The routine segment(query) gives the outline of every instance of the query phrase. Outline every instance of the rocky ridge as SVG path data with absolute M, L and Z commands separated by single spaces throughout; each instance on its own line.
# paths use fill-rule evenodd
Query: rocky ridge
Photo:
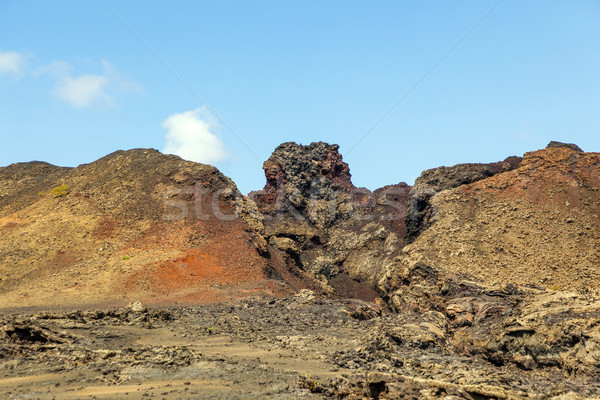
M 508 158 L 503 161 L 489 164 L 460 164 L 450 167 L 441 167 L 425 171 L 416 179 L 415 184 L 410 193 L 409 206 L 406 225 L 408 238 L 412 240 L 416 239 L 419 235 L 431 225 L 433 215 L 433 208 L 430 200 L 438 193 L 442 191 L 451 189 L 485 179 L 492 176 L 518 168 L 522 158 L 513 156 Z
M 585 153 L 566 147 L 553 147 L 525 154 L 518 168 L 476 182 L 438 193 L 431 201 L 436 212 L 429 227 L 412 243 L 404 248 L 402 263 L 406 266 L 423 263 L 447 272 L 468 275 L 475 281 L 493 285 L 508 283 L 533 287 L 572 290 L 587 290 L 597 288 L 600 277 L 596 271 L 600 261 L 598 250 L 600 235 L 598 220 L 600 208 L 600 157 L 598 153 Z

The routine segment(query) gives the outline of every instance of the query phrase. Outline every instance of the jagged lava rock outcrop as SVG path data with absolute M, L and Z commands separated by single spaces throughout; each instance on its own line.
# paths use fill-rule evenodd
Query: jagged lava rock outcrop
M 252 196 L 262 207 L 265 212 L 272 214 L 276 208 L 282 205 L 283 209 L 278 211 L 290 211 L 289 205 L 301 210 L 307 209 L 309 199 L 313 201 L 328 200 L 340 192 L 347 192 L 353 189 L 348 164 L 342 161 L 342 156 L 338 152 L 339 146 L 327 144 L 323 142 L 313 143 L 307 147 L 291 142 L 287 142 L 278 146 L 268 160 L 264 162 L 263 168 L 267 182 L 263 190 L 258 192 L 253 192 Z M 317 221 L 316 219 L 312 221 L 323 226 L 333 221 Z
M 262 239 L 262 217 L 252 202 L 240 194 L 233 182 L 212 166 L 190 162 L 148 148 L 116 152 L 91 163 L 72 169 L 54 167 L 43 163 L 20 164 L 0 169 L 1 184 L 0 233 L 0 307 L 37 305 L 52 306 L 129 302 L 133 299 L 151 303 L 202 303 L 246 296 L 253 293 L 283 294 L 306 286 L 300 279 L 289 274 L 283 259 Z M 52 188 L 66 184 L 69 189 L 55 198 L 50 195 Z
M 406 209 L 410 187 L 404 183 L 384 187 L 373 192 L 363 188 L 357 188 L 352 184 L 349 168 L 338 152 L 339 146 L 316 141 L 306 146 L 293 143 L 285 143 L 277 147 L 264 166 L 267 181 L 264 190 L 249 194 L 264 215 L 265 237 L 269 243 L 287 253 L 289 264 L 322 283 L 326 292 L 338 296 L 355 296 L 373 300 L 378 295 L 373 291 L 386 269 L 386 263 L 404 246 Z

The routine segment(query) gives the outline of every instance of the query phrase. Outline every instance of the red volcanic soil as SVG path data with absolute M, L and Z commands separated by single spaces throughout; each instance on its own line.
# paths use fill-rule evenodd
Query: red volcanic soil
M 203 238 L 198 248 L 189 248 L 189 240 L 193 238 L 188 237 L 188 248 L 177 252 L 178 256 L 165 260 L 151 263 L 129 277 L 124 289 L 127 292 L 141 290 L 150 294 L 145 300 L 151 302 L 157 300 L 175 302 L 212 302 L 229 298 L 238 298 L 249 290 L 263 292 L 270 295 L 283 294 L 281 288 L 276 292 L 267 275 L 270 262 L 258 253 L 241 221 L 221 222 L 212 220 L 213 224 L 199 223 L 193 225 L 196 229 L 187 228 L 188 234 L 202 232 Z M 135 245 L 144 248 L 160 247 L 166 250 L 176 250 L 186 236 L 181 235 L 184 229 L 179 228 L 174 242 L 169 241 L 162 235 L 155 237 L 156 241 L 151 240 L 153 235 L 146 236 L 142 242 L 138 241 Z
M 280 296 L 307 286 L 304 277 L 289 272 L 278 251 L 270 247 L 259 234 L 262 223 L 252 210 L 252 205 L 238 190 L 233 182 L 211 166 L 185 161 L 175 156 L 163 155 L 154 150 L 138 149 L 116 152 L 90 164 L 71 169 L 62 169 L 36 163 L 0 168 L 0 194 L 9 193 L 0 203 L 0 308 L 27 306 L 69 306 L 90 307 L 96 304 L 121 304 L 139 300 L 155 304 L 200 303 L 228 300 L 260 294 Z M 69 187 L 68 193 L 58 199 L 46 194 L 62 184 Z

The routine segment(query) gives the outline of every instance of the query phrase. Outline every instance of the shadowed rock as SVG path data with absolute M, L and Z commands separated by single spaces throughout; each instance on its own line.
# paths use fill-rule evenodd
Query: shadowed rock
M 583 152 L 583 150 L 575 144 L 569 143 L 564 143 L 556 141 L 551 141 L 547 146 L 546 148 L 566 148 L 579 152 Z

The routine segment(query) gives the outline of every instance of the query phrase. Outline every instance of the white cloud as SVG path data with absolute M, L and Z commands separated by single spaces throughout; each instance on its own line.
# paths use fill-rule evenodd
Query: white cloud
M 22 73 L 27 63 L 26 60 L 29 57 L 21 53 L 15 52 L 4 52 L 0 51 L 0 74 L 5 73 L 18 74 Z
M 30 58 L 35 58 L 33 55 L 10 51 L 0 51 L 0 74 L 10 74 L 18 78 L 22 77 L 26 72 L 28 76 L 39 78 L 43 76 L 49 76 L 55 79 L 55 84 L 52 93 L 56 98 L 78 109 L 93 107 L 103 107 L 116 108 L 117 104 L 115 99 L 119 94 L 128 93 L 143 93 L 143 87 L 139 84 L 125 78 L 116 72 L 114 65 L 103 59 L 101 63 L 102 67 L 102 73 L 75 74 L 72 66 L 64 61 L 56 60 L 49 64 L 39 66 L 30 70 L 25 71 Z
M 119 75 L 115 70 L 113 64 L 103 59 L 102 64 L 103 69 L 102 73 L 94 74 L 72 75 L 73 67 L 69 64 L 62 61 L 54 61 L 50 64 L 39 67 L 34 71 L 34 76 L 50 75 L 58 79 L 52 92 L 56 98 L 67 103 L 76 108 L 103 107 L 116 108 L 115 94 L 119 93 L 130 92 L 143 92 L 143 88 L 140 84 L 129 81 Z
M 49 64 L 41 66 L 37 68 L 33 71 L 33 77 L 39 77 L 43 75 L 49 75 L 60 78 L 60 77 L 67 76 L 73 69 L 71 65 L 65 62 L 56 60 Z
M 163 152 L 169 154 L 175 154 L 187 160 L 204 163 L 212 163 L 224 160 L 228 158 L 228 154 L 223 143 L 220 139 L 213 131 L 217 124 L 213 116 L 204 105 L 194 110 L 172 115 L 167 118 L 161 125 L 167 132 L 165 137 L 166 143 Z
M 57 98 L 66 102 L 76 108 L 86 108 L 95 105 L 106 105 L 111 107 L 115 107 L 114 99 L 106 93 L 106 87 L 109 82 L 106 77 L 98 75 L 83 75 L 73 78 L 68 76 L 60 78 L 55 87 L 54 93 Z

